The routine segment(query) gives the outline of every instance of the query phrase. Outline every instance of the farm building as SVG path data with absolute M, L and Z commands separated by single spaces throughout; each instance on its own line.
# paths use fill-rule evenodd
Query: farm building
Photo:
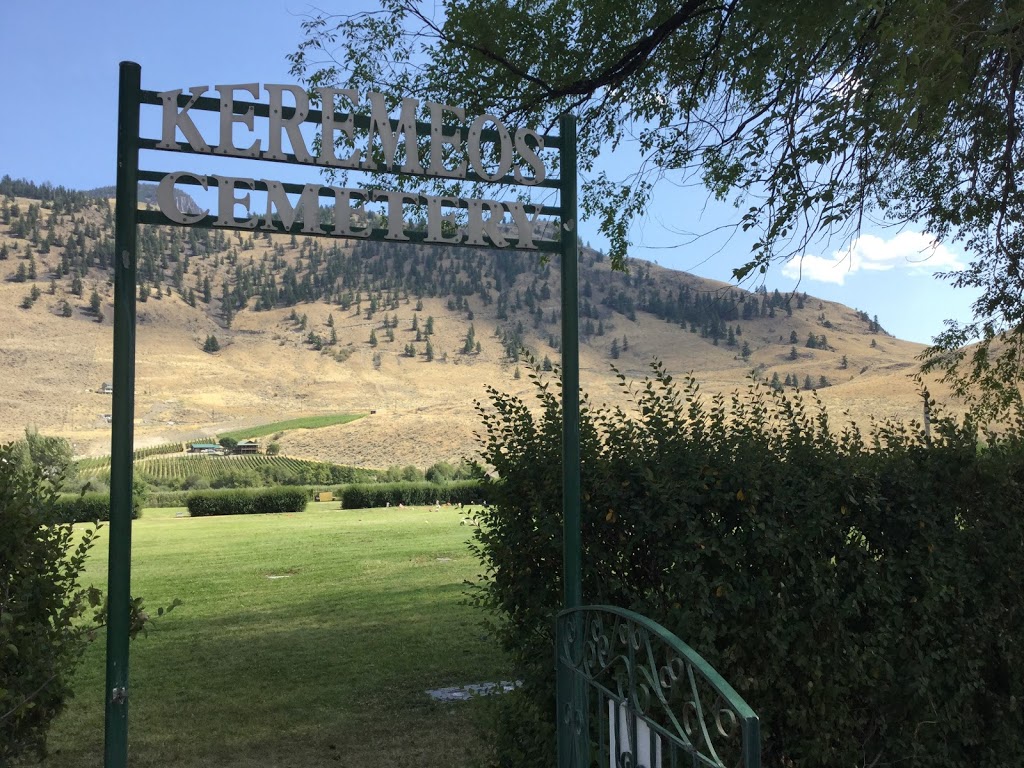
M 194 443 L 189 445 L 188 451 L 189 453 L 212 454 L 218 454 L 223 452 L 223 447 L 215 443 Z
M 259 442 L 256 440 L 245 440 L 239 442 L 236 446 L 234 452 L 238 454 L 259 454 Z

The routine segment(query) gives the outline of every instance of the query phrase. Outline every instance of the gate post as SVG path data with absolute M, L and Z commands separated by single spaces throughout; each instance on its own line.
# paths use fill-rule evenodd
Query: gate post
M 137 197 L 139 142 L 141 67 L 133 62 L 120 62 L 115 222 L 111 469 L 108 569 L 104 768 L 123 768 L 127 766 L 128 665 L 130 622 L 130 583 L 135 355 Z
M 576 118 L 567 114 L 560 117 L 560 233 L 562 332 L 562 404 L 563 422 L 562 445 L 563 499 L 563 607 L 567 609 L 582 606 L 582 573 L 580 499 L 578 286 L 578 235 Z M 582 643 L 582 632 L 570 632 L 564 638 L 556 625 L 555 661 L 556 665 L 556 720 L 559 768 L 573 768 L 590 764 L 585 754 L 589 742 L 586 708 L 583 700 L 584 692 L 568 665 L 558 662 L 564 648 L 574 658 Z

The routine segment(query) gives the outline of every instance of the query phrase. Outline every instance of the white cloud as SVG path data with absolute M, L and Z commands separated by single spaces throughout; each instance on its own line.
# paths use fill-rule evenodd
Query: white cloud
M 801 278 L 820 282 L 843 285 L 848 276 L 861 271 L 883 271 L 901 269 L 916 273 L 925 273 L 961 269 L 965 266 L 958 255 L 942 244 L 938 244 L 927 234 L 909 231 L 904 231 L 887 240 L 874 235 L 866 234 L 856 239 L 847 250 L 833 252 L 830 257 L 809 254 L 791 259 L 782 268 L 782 274 L 791 279 Z

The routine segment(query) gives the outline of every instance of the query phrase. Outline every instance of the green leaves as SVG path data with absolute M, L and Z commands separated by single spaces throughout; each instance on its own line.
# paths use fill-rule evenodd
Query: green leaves
M 732 683 L 762 718 L 765 764 L 856 765 L 873 760 L 952 768 L 968 764 L 1015 768 L 1024 762 L 1021 707 L 1024 673 L 1015 662 L 1024 653 L 1023 552 L 1024 528 L 1024 432 L 1017 428 L 991 438 L 982 452 L 975 428 L 933 413 L 930 443 L 919 424 L 881 423 L 867 437 L 852 429 L 835 435 L 820 405 L 755 386 L 729 397 L 704 398 L 693 378 L 674 379 L 656 362 L 648 379 L 631 386 L 631 411 L 586 406 L 580 416 L 584 601 L 629 607 L 665 625 L 696 649 Z M 512 656 L 533 720 L 518 701 L 495 742 L 515 741 L 521 765 L 551 765 L 552 621 L 561 604 L 560 405 L 555 395 L 538 383 L 538 409 L 492 389 L 489 407 L 480 406 L 482 461 L 495 470 L 482 485 L 488 502 L 474 530 L 474 550 L 484 564 L 485 579 L 473 589 L 477 599 L 501 620 L 496 633 Z
M 1024 200 L 1019 181 L 1024 171 L 1024 133 L 1020 127 L 1024 79 L 1019 36 L 1024 10 L 1014 5 L 940 0 L 815 0 L 766 0 L 615 3 L 572 0 L 509 3 L 492 0 L 447 0 L 439 5 L 413 0 L 387 0 L 378 11 L 336 16 L 318 12 L 302 24 L 306 36 L 292 56 L 293 72 L 311 88 L 325 85 L 384 91 L 393 103 L 408 96 L 495 114 L 510 124 L 551 126 L 567 111 L 578 116 L 579 168 L 585 173 L 580 204 L 609 240 L 612 265 L 625 269 L 635 223 L 644 217 L 652 194 L 699 181 L 715 198 L 752 204 L 734 225 L 754 235 L 748 262 L 733 270 L 737 282 L 765 273 L 773 264 L 804 255 L 812 242 L 837 241 L 837 249 L 859 235 L 865 219 L 925 228 L 941 242 L 957 242 L 969 256 L 968 268 L 945 275 L 954 285 L 976 290 L 975 320 L 938 336 L 926 366 L 944 372 L 960 395 L 980 389 L 980 405 L 1003 414 L 1024 368 L 1017 352 L 1024 330 L 1021 306 Z M 610 179 L 601 174 L 601 154 L 634 142 L 641 158 L 636 167 Z M 975 340 L 997 352 L 995 366 L 984 367 L 965 360 L 958 350 Z
M 90 593 L 77 585 L 77 577 L 94 538 L 88 529 L 76 538 L 70 526 L 54 523 L 55 483 L 60 477 L 51 473 L 53 462 L 21 463 L 18 446 L 9 444 L 0 446 L 0 632 L 0 763 L 7 764 L 14 756 L 44 752 L 46 730 L 70 693 L 69 677 L 88 640 L 88 627 L 81 622 Z M 60 457 L 60 445 L 30 433 L 28 443 L 34 456 Z

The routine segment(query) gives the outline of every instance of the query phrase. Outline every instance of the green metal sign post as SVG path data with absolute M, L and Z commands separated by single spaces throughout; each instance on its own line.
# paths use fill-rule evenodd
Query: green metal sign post
M 206 97 L 207 87 L 159 92 L 141 90 L 141 67 L 133 62 L 120 63 L 115 242 L 114 355 L 111 460 L 111 493 L 104 768 L 125 768 L 128 764 L 129 640 L 131 629 L 130 581 L 136 301 L 136 233 L 138 224 L 194 227 L 525 251 L 560 255 L 562 271 L 562 327 L 564 602 L 568 610 L 582 605 L 580 524 L 577 174 L 575 118 L 562 117 L 559 136 L 542 135 L 527 127 L 512 131 L 488 113 L 469 120 L 462 109 L 426 102 L 421 111 L 430 115 L 430 122 L 417 121 L 418 101 L 403 99 L 398 119 L 392 117 L 381 94 L 368 93 L 361 104 L 352 90 L 315 88 L 322 109 L 315 109 L 307 91 L 297 86 L 265 84 L 266 102 L 235 99 L 238 93 L 259 97 L 259 83 L 216 86 L 218 98 Z M 555 189 L 560 193 L 559 206 L 429 195 L 390 189 L 344 188 L 318 184 L 292 184 L 274 180 L 139 169 L 139 153 L 152 151 L 217 156 L 384 174 Z M 217 190 L 218 212 L 179 211 L 175 195 L 180 184 Z M 140 137 L 140 109 L 145 105 L 161 107 L 162 138 Z M 219 144 L 208 143 L 192 113 L 219 112 Z M 157 182 L 157 210 L 138 210 L 138 182 Z M 243 147 L 235 146 L 240 127 L 253 131 L 256 118 L 268 120 L 268 134 Z M 406 229 L 404 208 L 408 204 L 426 211 L 426 229 Z M 557 148 L 561 178 L 548 180 L 542 152 Z M 314 124 L 329 139 L 309 148 L 299 128 L 304 123 Z M 361 212 L 368 203 L 382 207 L 384 226 L 373 226 Z M 334 204 L 333 221 L 323 222 L 319 203 L 324 197 Z M 251 193 L 266 195 L 265 215 L 255 214 Z M 577 697 L 582 689 L 573 684 L 564 692 L 560 683 L 559 696 Z M 558 217 L 558 237 L 549 238 L 551 217 Z M 339 97 L 352 102 L 349 111 L 337 111 Z M 235 216 L 239 207 L 246 209 L 246 217 Z M 286 93 L 295 106 L 283 106 Z M 283 150 L 286 135 L 292 152 Z
M 132 512 L 136 294 L 136 227 L 139 117 L 139 98 L 141 70 L 137 63 L 123 62 L 120 67 L 119 112 L 117 156 L 114 279 L 113 382 L 109 543 L 105 709 L 105 767 L 127 766 L 128 686 L 128 668 L 130 621 L 131 516 Z

